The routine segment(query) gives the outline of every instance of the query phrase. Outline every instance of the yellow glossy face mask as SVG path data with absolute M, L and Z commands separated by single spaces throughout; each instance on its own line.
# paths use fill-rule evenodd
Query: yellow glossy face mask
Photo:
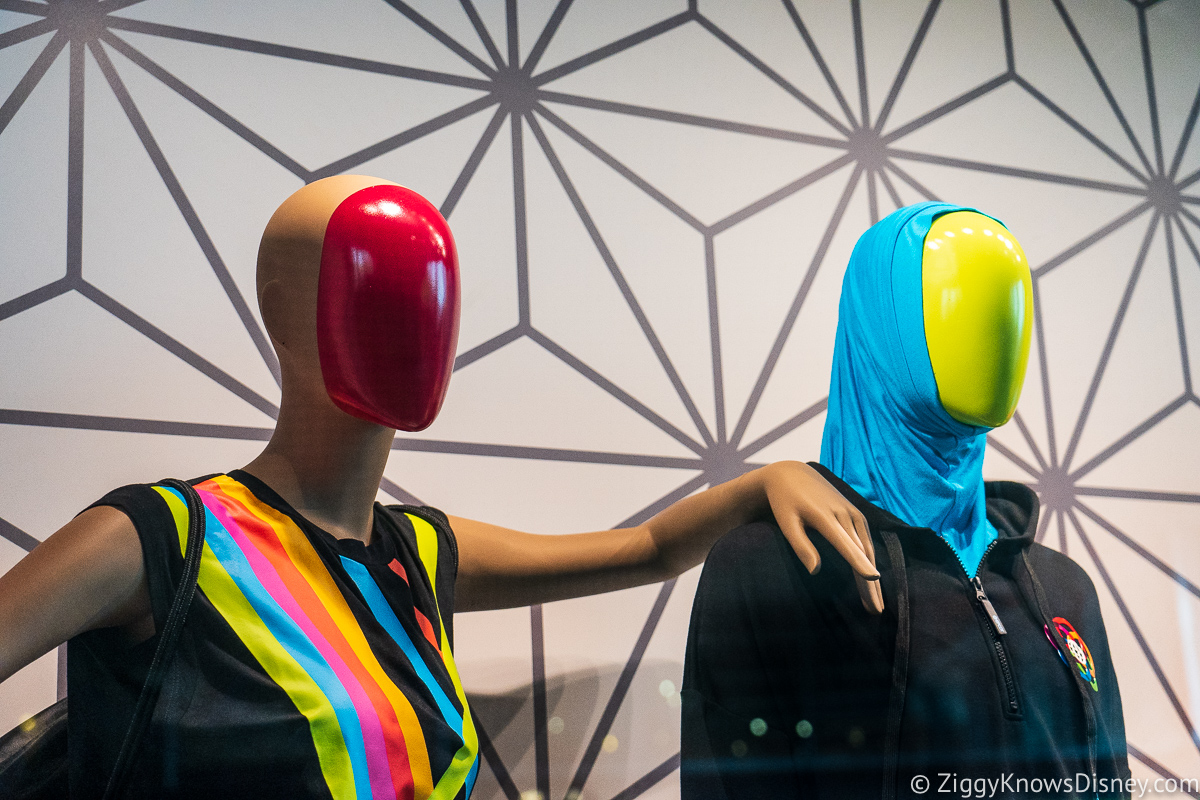
M 941 403 L 951 417 L 968 424 L 997 427 L 1007 422 L 1014 412 L 1019 398 L 1028 361 L 1033 319 L 1031 271 L 1021 247 L 1005 227 L 993 219 L 973 211 L 955 211 L 936 218 L 926 237 L 922 262 L 924 323 L 927 345 Z

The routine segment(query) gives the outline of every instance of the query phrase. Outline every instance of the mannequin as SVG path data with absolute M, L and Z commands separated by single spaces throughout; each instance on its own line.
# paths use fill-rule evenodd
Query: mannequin
M 1022 484 L 982 481 L 986 432 L 1012 417 L 1023 381 L 1030 343 L 1033 298 L 1028 263 L 1016 239 L 1001 223 L 976 211 L 942 203 L 924 203 L 899 210 L 866 231 L 855 247 L 844 279 L 820 469 L 866 516 L 878 554 L 886 614 L 849 625 L 858 615 L 838 586 L 837 565 L 818 576 L 801 574 L 771 523 L 755 522 L 725 536 L 710 552 L 694 605 L 685 664 L 682 767 L 683 800 L 812 797 L 915 797 L 950 780 L 987 781 L 986 796 L 1029 796 L 1043 780 L 1073 780 L 1049 792 L 1069 796 L 1120 796 L 1128 771 L 1120 699 L 1095 590 L 1083 570 L 1062 554 L 1034 543 L 1038 499 Z M 1073 635 L 1087 640 L 1088 651 L 1066 642 Z
M 529 534 L 420 508 L 385 507 L 374 502 L 396 429 L 418 430 L 431 424 L 443 400 L 452 366 L 458 325 L 458 259 L 447 224 L 427 201 L 401 186 L 366 176 L 337 176 L 306 185 L 283 203 L 267 225 L 259 252 L 258 295 L 263 318 L 282 367 L 282 397 L 275 432 L 263 452 L 243 469 L 194 482 L 206 506 L 208 529 L 198 593 L 133 786 L 156 797 L 227 796 L 464 798 L 471 792 L 478 747 L 451 653 L 453 611 L 521 606 L 661 581 L 699 563 L 720 533 L 770 513 L 781 522 L 807 570 L 818 571 L 823 561 L 804 529 L 818 530 L 851 565 L 862 606 L 877 614 L 883 607 L 863 516 L 810 467 L 792 462 L 771 465 L 681 501 L 635 528 L 551 536 Z M 69 638 L 73 797 L 98 796 L 110 758 L 110 742 L 124 731 L 127 696 L 138 688 L 183 549 L 172 521 L 179 499 L 163 488 L 139 485 L 116 490 L 72 520 L 0 579 L 0 680 Z

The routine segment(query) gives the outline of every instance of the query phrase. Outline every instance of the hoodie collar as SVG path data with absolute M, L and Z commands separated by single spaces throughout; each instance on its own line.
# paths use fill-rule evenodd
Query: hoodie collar
M 989 481 L 984 483 L 985 500 L 988 519 L 996 529 L 998 537 L 992 551 L 1016 550 L 1034 543 L 1039 517 L 1039 501 L 1035 492 L 1025 484 L 1008 481 Z M 816 470 L 863 514 L 872 533 L 877 536 L 881 530 L 894 531 L 903 541 L 916 542 L 930 537 L 944 543 L 935 546 L 937 553 L 946 553 L 945 541 L 929 528 L 910 525 L 888 511 L 865 499 L 847 483 L 818 462 L 809 463 Z

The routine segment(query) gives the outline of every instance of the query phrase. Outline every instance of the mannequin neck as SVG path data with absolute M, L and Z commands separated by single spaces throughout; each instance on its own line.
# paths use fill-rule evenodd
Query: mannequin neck
M 268 485 L 306 519 L 338 538 L 353 538 L 369 544 L 373 522 L 373 506 L 395 434 L 394 430 L 352 417 L 334 406 L 321 386 L 318 391 L 293 391 L 285 375 L 283 399 L 273 435 L 263 452 L 243 468 Z

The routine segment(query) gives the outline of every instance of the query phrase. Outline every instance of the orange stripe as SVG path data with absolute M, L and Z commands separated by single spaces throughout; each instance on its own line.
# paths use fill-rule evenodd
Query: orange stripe
M 430 621 L 414 604 L 414 610 L 418 624 L 426 638 L 433 646 L 438 653 L 441 654 L 441 648 L 436 638 L 436 634 Z

